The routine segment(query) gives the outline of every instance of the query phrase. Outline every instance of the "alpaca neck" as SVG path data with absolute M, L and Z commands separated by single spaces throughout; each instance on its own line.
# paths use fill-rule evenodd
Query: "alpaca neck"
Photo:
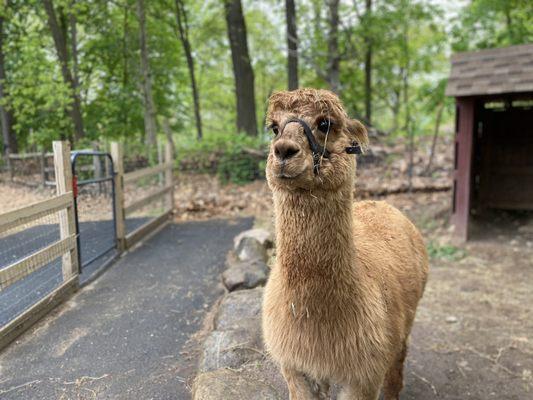
M 352 266 L 355 252 L 352 210 L 353 204 L 353 191 L 351 187 L 333 193 L 315 194 L 302 191 L 295 192 L 281 191 L 274 193 L 274 201 L 276 216 L 276 227 L 278 264 L 283 271 L 289 286 L 314 283 L 325 286 L 329 282 L 334 283 L 343 278 L 354 278 Z

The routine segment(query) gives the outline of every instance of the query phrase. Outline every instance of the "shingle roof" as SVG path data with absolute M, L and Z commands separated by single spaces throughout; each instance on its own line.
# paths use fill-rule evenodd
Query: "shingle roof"
M 446 90 L 446 95 L 455 97 L 464 96 L 511 93 L 533 92 L 533 44 L 529 44 L 471 52 L 467 52 L 454 54 L 451 59 L 451 71 Z

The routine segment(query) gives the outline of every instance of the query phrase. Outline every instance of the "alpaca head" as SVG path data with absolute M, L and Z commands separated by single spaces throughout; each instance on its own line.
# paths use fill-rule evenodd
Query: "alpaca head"
M 292 91 L 282 91 L 274 93 L 270 98 L 267 114 L 267 124 L 273 132 L 273 136 L 266 168 L 268 182 L 272 189 L 287 190 L 295 190 L 299 189 L 333 191 L 353 186 L 356 166 L 355 156 L 346 152 L 346 148 L 355 143 L 363 148 L 369 143 L 365 127 L 358 121 L 348 117 L 339 98 L 331 91 L 304 88 Z M 309 127 L 308 135 L 313 135 L 310 140 L 305 132 L 305 124 Z M 315 142 L 315 160 L 313 156 L 313 145 L 311 141 Z

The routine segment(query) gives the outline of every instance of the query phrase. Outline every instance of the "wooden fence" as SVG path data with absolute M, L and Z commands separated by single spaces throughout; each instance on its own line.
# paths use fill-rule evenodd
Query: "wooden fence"
M 17 153 L 12 153 L 7 156 L 5 169 L 8 173 L 11 181 L 27 186 L 34 187 L 39 186 L 43 187 L 48 186 L 52 187 L 55 186 L 55 166 L 51 165 L 54 157 L 54 152 L 43 152 Z M 89 172 L 94 171 L 95 175 L 100 175 L 100 164 L 96 161 L 91 165 L 85 165 L 78 167 L 78 171 L 85 171 Z M 28 163 L 33 164 L 33 181 L 30 179 L 24 179 L 25 171 L 25 167 L 27 168 Z M 94 144 L 93 149 L 85 149 L 88 151 L 98 151 L 98 146 Z M 25 162 L 21 167 L 14 164 L 18 162 Z
M 0 269 L 0 290 L 10 286 L 58 258 L 62 257 L 62 283 L 50 293 L 5 325 L 0 328 L 0 350 L 77 289 L 79 285 L 78 264 L 72 184 L 70 161 L 70 148 L 66 142 L 54 142 L 54 160 L 57 185 L 57 196 L 4 214 L 0 214 L 0 234 L 48 215 L 57 214 L 59 222 L 60 234 L 59 240 Z
M 57 215 L 59 223 L 60 239 L 4 267 L 0 267 L 0 291 L 23 279 L 61 257 L 62 273 L 62 282 L 57 288 L 5 325 L 0 327 L 0 350 L 22 333 L 54 307 L 67 298 L 79 288 L 79 268 L 74 205 L 72 170 L 70 160 L 70 144 L 58 141 L 53 144 L 55 183 L 57 195 L 52 198 L 0 215 L 0 235 L 18 228 L 24 229 L 24 225 L 51 215 Z M 168 222 L 173 209 L 173 168 L 172 147 L 168 143 L 165 148 L 165 155 L 158 165 L 124 173 L 124 157 L 122 144 L 114 142 L 111 145 L 111 153 L 114 165 L 115 177 L 115 202 L 117 243 L 119 253 L 129 249 L 149 234 Z M 163 185 L 145 196 L 125 204 L 125 185 L 159 174 L 164 174 Z M 165 206 L 161 214 L 154 216 L 142 225 L 131 232 L 126 232 L 126 220 L 129 215 L 156 201 L 163 201 Z
M 113 160 L 116 176 L 115 182 L 116 210 L 116 231 L 120 250 L 124 250 L 132 247 L 141 239 L 168 221 L 173 209 L 173 164 L 172 147 L 168 142 L 165 146 L 165 153 L 164 157 L 158 165 L 124 173 L 124 164 L 123 145 L 114 141 L 111 145 L 111 153 Z M 131 184 L 141 179 L 151 177 L 163 173 L 164 175 L 164 186 L 126 205 L 125 202 L 125 194 L 126 184 Z M 162 199 L 166 202 L 163 212 L 159 215 L 153 218 L 131 232 L 126 232 L 126 219 L 134 212 L 152 203 Z

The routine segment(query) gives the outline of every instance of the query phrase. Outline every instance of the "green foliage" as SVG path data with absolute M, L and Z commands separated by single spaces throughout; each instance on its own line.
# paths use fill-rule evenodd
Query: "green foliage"
M 450 123 L 453 112 L 452 101 L 444 96 L 451 50 L 456 51 L 533 42 L 533 2 L 526 0 L 475 0 L 455 5 L 431 0 L 372 0 L 372 13 L 366 14 L 366 0 L 340 1 L 338 36 L 340 59 L 340 95 L 352 117 L 363 117 L 365 90 L 364 62 L 368 43 L 372 43 L 373 123 L 377 128 L 395 135 L 430 134 L 434 129 L 436 110 L 445 104 L 442 126 Z M 195 142 L 195 123 L 189 75 L 178 33 L 174 0 L 145 1 L 149 55 L 159 135 L 171 133 L 176 141 L 178 154 L 192 154 L 183 163 L 191 162 L 200 169 L 217 172 L 224 180 L 242 182 L 263 172 L 254 156 L 243 155 L 242 148 L 261 148 L 264 144 L 260 137 L 254 144 L 235 132 L 235 99 L 233 75 L 222 1 L 218 0 L 185 1 L 206 140 Z M 119 0 L 108 2 L 93 0 L 53 0 L 60 22 L 68 37 L 69 67 L 74 70 L 68 20 L 72 16 L 76 19 L 77 35 L 79 90 L 86 138 L 75 145 L 79 149 L 98 139 L 122 139 L 145 156 L 150 150 L 144 147 L 144 109 L 142 101 L 138 19 L 136 13 L 136 0 Z M 52 140 L 72 137 L 73 127 L 68 114 L 72 101 L 71 88 L 64 83 L 43 4 L 36 0 L 0 1 L 0 15 L 4 20 L 5 94 L 0 103 L 14 112 L 16 135 L 22 150 L 37 145 L 49 148 Z M 258 121 L 264 121 L 267 98 L 273 91 L 286 89 L 286 43 L 284 2 L 276 0 L 242 0 L 254 75 Z M 329 16 L 323 0 L 296 1 L 299 44 L 299 78 L 301 86 L 327 88 Z
M 441 259 L 451 261 L 456 261 L 461 259 L 465 257 L 465 252 L 461 249 L 452 245 L 446 244 L 442 245 L 435 241 L 430 241 L 427 246 L 428 255 L 432 259 Z
M 533 3 L 529 0 L 473 0 L 465 8 L 453 26 L 453 39 L 452 46 L 455 51 L 462 51 L 529 43 L 533 43 Z
M 201 142 L 187 137 L 181 137 L 177 144 L 178 146 L 177 162 L 180 169 L 194 172 L 213 173 L 217 175 L 223 183 L 243 184 L 264 176 L 265 165 L 263 159 L 251 153 L 255 151 L 265 151 L 267 146 L 267 137 L 261 136 L 256 138 L 241 134 L 230 133 L 220 134 L 212 134 L 208 133 Z

